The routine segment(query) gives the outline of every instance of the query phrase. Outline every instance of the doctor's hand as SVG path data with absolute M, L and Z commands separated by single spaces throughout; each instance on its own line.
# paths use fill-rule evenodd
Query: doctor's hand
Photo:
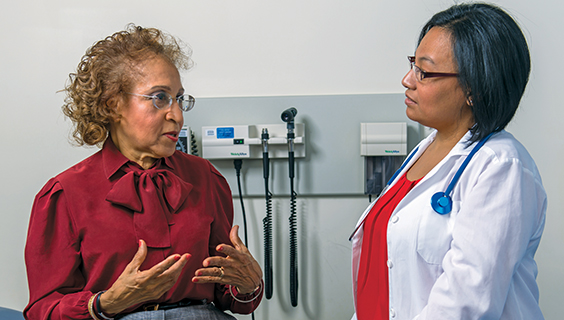
M 230 240 L 233 245 L 221 244 L 216 247 L 217 251 L 226 255 L 227 257 L 214 256 L 206 258 L 203 262 L 203 268 L 196 270 L 195 275 L 192 280 L 194 283 L 217 283 L 235 286 L 239 293 L 244 294 L 248 294 L 253 292 L 258 288 L 261 283 L 262 277 L 262 271 L 258 263 L 254 258 L 238 236 L 238 232 L 239 226 L 235 225 L 231 230 L 230 235 Z
M 138 251 L 114 284 L 105 292 L 100 297 L 100 304 L 102 311 L 106 314 L 111 315 L 116 314 L 134 305 L 159 298 L 166 292 L 171 289 L 176 282 L 188 260 L 191 256 L 187 254 L 182 255 L 176 254 L 170 256 L 150 269 L 142 271 L 139 270 L 147 255 L 147 247 L 144 241 L 140 240 Z

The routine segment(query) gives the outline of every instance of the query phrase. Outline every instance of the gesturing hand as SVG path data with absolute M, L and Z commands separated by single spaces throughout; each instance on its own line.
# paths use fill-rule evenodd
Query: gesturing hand
M 147 247 L 144 241 L 140 240 L 138 251 L 122 273 L 110 289 L 109 289 L 100 296 L 100 304 L 103 311 L 108 314 L 116 314 L 133 305 L 160 298 L 165 292 L 171 289 L 176 282 L 183 268 L 190 257 L 189 253 L 182 255 L 176 254 L 170 256 L 150 269 L 143 271 L 138 270 L 147 256 Z
M 229 237 L 232 245 L 225 244 L 221 244 L 216 247 L 217 251 L 226 254 L 226 258 L 218 256 L 208 257 L 203 262 L 203 268 L 196 270 L 195 275 L 192 280 L 194 283 L 217 283 L 235 286 L 240 293 L 245 294 L 251 293 L 260 285 L 262 278 L 262 271 L 259 265 L 245 246 L 238 235 L 239 226 L 235 225 L 231 230 Z

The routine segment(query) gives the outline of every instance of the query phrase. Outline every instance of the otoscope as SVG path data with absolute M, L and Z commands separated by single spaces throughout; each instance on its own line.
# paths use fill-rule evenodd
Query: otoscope
M 269 134 L 267 128 L 263 128 L 261 136 L 263 151 L 263 174 L 265 186 L 266 211 L 266 215 L 263 220 L 264 238 L 264 243 L 265 261 L 264 265 L 265 271 L 265 296 L 267 299 L 271 299 L 273 292 L 273 287 L 272 250 L 272 208 L 271 203 L 272 195 L 269 190 L 269 185 L 268 181 L 269 177 L 269 161 L 268 146 Z
M 289 219 L 290 239 L 290 285 L 291 303 L 294 308 L 298 305 L 298 275 L 297 252 L 297 232 L 296 199 L 297 195 L 294 190 L 294 145 L 295 133 L 294 118 L 298 111 L 293 107 L 291 107 L 282 112 L 281 119 L 287 123 L 287 134 L 288 148 L 289 170 L 291 203 L 291 214 Z

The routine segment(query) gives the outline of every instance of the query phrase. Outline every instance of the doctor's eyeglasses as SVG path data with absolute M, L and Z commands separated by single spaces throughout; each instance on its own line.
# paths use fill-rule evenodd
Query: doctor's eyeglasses
M 407 57 L 410 63 L 410 67 L 414 72 L 415 78 L 420 82 L 427 78 L 440 77 L 455 77 L 459 75 L 458 73 L 453 73 L 431 72 L 426 72 L 422 70 L 416 65 L 415 64 L 415 56 L 409 56 Z
M 158 109 L 166 109 L 172 105 L 173 97 L 169 94 L 165 92 L 160 92 L 153 95 L 147 95 L 132 93 L 128 93 L 126 94 L 142 97 L 149 99 L 152 99 L 154 107 Z M 185 112 L 190 111 L 194 107 L 195 103 L 195 98 L 189 94 L 185 94 L 176 97 L 175 99 L 177 102 L 181 110 Z

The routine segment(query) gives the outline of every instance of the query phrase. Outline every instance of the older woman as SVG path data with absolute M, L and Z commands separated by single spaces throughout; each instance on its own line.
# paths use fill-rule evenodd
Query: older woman
M 250 313 L 257 307 L 262 296 L 262 270 L 237 235 L 238 227 L 232 227 L 233 215 L 231 193 L 225 180 L 208 161 L 176 151 L 175 147 L 183 122 L 183 113 L 194 106 L 194 98 L 183 89 L 178 69 L 189 67 L 190 58 L 174 38 L 160 31 L 131 25 L 125 30 L 100 41 L 88 50 L 66 89 L 68 96 L 62 110 L 75 124 L 74 138 L 81 144 L 104 145 L 100 151 L 50 180 L 37 195 L 32 210 L 25 253 L 31 300 L 23 313 L 29 319 L 234 319 L 221 311 L 227 309 L 239 313 Z
M 530 70 L 530 59 L 526 41 L 516 22 L 500 8 L 487 4 L 478 3 L 456 5 L 432 17 L 422 30 L 414 57 L 409 57 L 411 68 L 401 83 L 406 87 L 407 117 L 436 130 L 417 146 L 380 197 L 363 213 L 353 237 L 353 283 L 356 313 L 353 319 L 543 319 L 538 303 L 539 294 L 536 282 L 537 267 L 534 258 L 543 231 L 547 199 L 536 165 L 523 146 L 510 134 L 503 130 L 514 115 L 526 86 Z

